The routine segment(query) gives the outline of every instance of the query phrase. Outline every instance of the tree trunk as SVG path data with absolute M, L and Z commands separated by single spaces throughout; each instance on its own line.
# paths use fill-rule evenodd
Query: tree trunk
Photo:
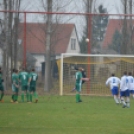
M 127 18 L 128 17 L 124 16 L 123 24 L 122 35 L 123 33 L 122 45 L 121 54 L 127 54 Z M 123 4 L 124 8 L 124 14 L 127 14 L 127 2 L 128 1 L 124 0 L 124 4 L 123 2 L 124 6 Z
M 128 48 L 129 46 L 129 51 L 131 55 L 133 52 L 133 44 L 132 40 L 133 30 L 132 17 L 133 16 L 130 16 L 130 20 L 129 24 L 130 32 L 129 38 L 130 38 L 129 44 Z M 129 0 L 129 14 L 132 15 L 132 10 L 133 4 L 132 0 Z
M 51 63 L 51 56 L 50 58 L 51 54 L 51 49 L 50 51 L 51 46 L 50 48 L 51 42 L 51 28 L 52 20 L 52 16 L 51 14 L 47 14 L 47 19 L 46 34 L 46 42 L 45 46 L 46 44 L 45 50 L 46 48 L 45 53 L 45 89 L 43 90 L 47 91 L 50 91 L 51 75 L 51 71 L 50 73 L 51 69 L 50 67 L 52 66 L 50 65 Z M 52 0 L 47 0 L 47 12 L 52 12 Z
M 18 24 L 19 20 L 18 22 L 19 18 L 18 19 L 19 16 L 17 12 L 15 14 L 14 23 L 15 21 L 14 28 L 14 68 L 17 68 L 17 64 L 18 58 L 17 60 L 18 55 L 17 51 L 18 39 Z M 19 4 L 20 4 L 19 0 L 14 1 L 16 2 L 15 5 L 15 10 L 18 11 L 19 9 Z

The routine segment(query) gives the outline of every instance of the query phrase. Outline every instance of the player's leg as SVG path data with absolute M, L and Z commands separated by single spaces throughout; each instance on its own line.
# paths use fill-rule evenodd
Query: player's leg
M 29 101 L 32 102 L 32 99 L 33 91 L 31 86 L 29 86 Z
M 129 109 L 130 105 L 130 94 L 129 90 L 126 90 L 126 105 Z
M 15 87 L 12 83 L 12 91 L 11 102 L 13 103 L 15 100 Z
M 4 96 L 4 88 L 2 84 L 0 87 L 1 94 L 0 97 L 0 102 L 4 102 L 3 98 Z
M 24 88 L 25 93 L 27 102 L 29 102 L 29 94 L 28 85 L 25 85 Z
M 15 88 L 15 93 L 14 102 L 18 103 L 18 97 L 19 89 L 17 88 Z
M 81 84 L 76 84 L 76 92 L 77 90 L 76 95 L 76 102 L 82 102 L 80 94 L 81 90 Z
M 132 96 L 134 99 L 134 90 L 132 90 Z
M 39 102 L 38 101 L 38 95 L 36 91 L 36 87 L 33 87 L 33 94 L 35 99 L 35 103 Z
M 116 104 L 119 104 L 118 95 L 118 89 L 119 88 L 115 87 L 111 90 L 114 97 L 114 100 Z
M 126 103 L 124 97 L 125 99 L 125 91 L 121 91 L 120 93 L 122 106 L 124 109 L 126 107 Z
M 21 102 L 24 102 L 24 96 L 25 92 L 25 88 L 22 84 L 21 89 Z

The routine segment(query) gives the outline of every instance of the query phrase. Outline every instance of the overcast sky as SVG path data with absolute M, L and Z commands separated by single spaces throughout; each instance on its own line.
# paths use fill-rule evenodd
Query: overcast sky
M 118 13 L 117 8 L 119 11 L 120 7 L 120 0 L 96 0 L 96 6 L 101 5 L 99 4 L 103 4 L 106 9 L 107 7 L 108 13 L 113 14 L 114 14 Z M 75 12 L 82 12 L 82 7 L 83 9 L 82 5 L 83 1 L 86 1 L 84 0 L 54 0 L 55 4 L 57 2 L 64 4 L 62 3 L 66 3 L 63 5 L 67 5 L 67 3 L 69 8 L 68 12 L 72 11 Z M 21 6 L 23 10 L 36 11 L 42 10 L 42 4 L 40 4 L 41 0 L 22 0 L 22 6 Z

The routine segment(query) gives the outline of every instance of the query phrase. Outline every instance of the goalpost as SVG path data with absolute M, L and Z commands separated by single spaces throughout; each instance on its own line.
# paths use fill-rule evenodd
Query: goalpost
M 103 96 L 107 96 L 111 95 L 110 89 L 105 86 L 105 83 L 108 77 L 110 77 L 112 73 L 115 73 L 115 76 L 119 77 L 120 79 L 123 74 L 124 71 L 126 71 L 134 73 L 134 56 L 132 55 L 104 55 L 84 54 L 75 54 L 63 53 L 65 54 L 61 54 L 60 67 L 59 66 L 60 74 L 60 95 L 73 95 L 76 93 L 71 91 L 75 86 L 75 71 L 76 73 L 75 67 L 80 67 L 84 68 L 85 71 L 88 78 L 89 76 L 90 80 L 91 81 L 86 82 L 82 85 L 82 89 L 81 94 L 84 95 L 90 95 Z

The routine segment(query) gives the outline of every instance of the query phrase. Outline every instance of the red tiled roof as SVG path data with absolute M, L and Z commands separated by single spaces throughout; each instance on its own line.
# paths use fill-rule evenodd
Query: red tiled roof
M 39 54 L 37 53 L 44 54 L 45 52 L 45 44 L 46 36 L 45 34 L 46 24 L 40 23 L 42 24 L 34 23 L 26 23 L 26 46 L 27 52 L 34 53 Z M 65 53 L 67 49 L 69 43 L 70 37 L 72 32 L 75 27 L 75 25 L 73 24 L 53 24 L 52 27 L 52 32 L 51 47 L 51 51 L 52 51 L 56 54 Z M 23 40 L 24 40 L 24 23 L 21 23 L 19 26 L 19 38 Z
M 110 19 L 108 23 L 108 24 L 106 32 L 103 43 L 103 47 L 107 47 L 111 42 L 114 34 L 116 30 L 120 31 L 122 26 L 122 20 L 116 19 Z
M 113 36 L 116 30 L 117 30 L 121 32 L 123 24 L 123 19 L 110 19 L 108 23 L 108 24 L 106 32 L 103 43 L 103 45 L 101 45 L 105 48 L 109 47 L 108 46 L 112 41 Z M 132 25 L 134 25 L 134 20 L 132 20 Z M 131 20 L 127 20 L 127 23 L 131 22 L 129 21 Z

